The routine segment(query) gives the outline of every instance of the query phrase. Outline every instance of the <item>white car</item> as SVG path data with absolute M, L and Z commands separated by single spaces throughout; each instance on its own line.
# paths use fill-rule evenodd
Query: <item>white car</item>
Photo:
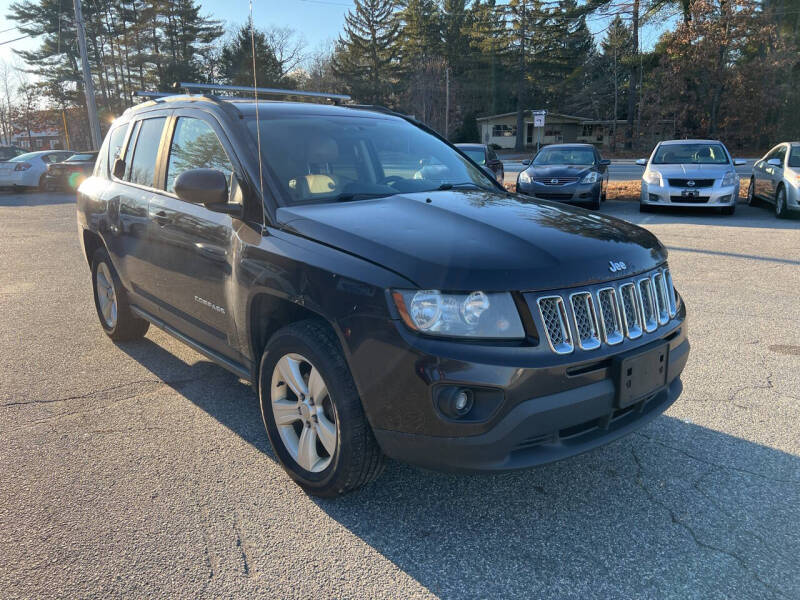
M 37 151 L 19 155 L 5 162 L 0 162 L 0 188 L 33 188 L 44 189 L 45 177 L 49 163 L 64 161 L 75 153 L 74 152 L 57 150 Z
M 640 210 L 645 212 L 659 206 L 702 207 L 717 207 L 725 214 L 734 214 L 739 192 L 739 177 L 735 170 L 735 166 L 747 164 L 744 159 L 733 159 L 724 144 L 715 140 L 671 140 L 658 143 L 649 159 L 638 159 L 637 164 L 646 166 L 642 179 L 641 189 Z
M 800 142 L 780 143 L 771 150 L 761 159 L 755 163 L 752 176 L 748 188 L 748 203 L 753 204 L 760 199 L 775 204 L 775 211 L 778 218 L 786 217 L 791 212 L 800 212 Z

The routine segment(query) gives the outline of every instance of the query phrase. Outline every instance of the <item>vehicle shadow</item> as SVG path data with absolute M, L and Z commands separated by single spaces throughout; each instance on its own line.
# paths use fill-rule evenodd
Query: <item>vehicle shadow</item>
M 72 204 L 76 203 L 76 196 L 75 192 L 43 192 L 35 191 L 31 192 L 19 191 L 0 191 L 0 207 L 48 206 L 49 205 Z
M 618 598 L 798 597 L 800 590 L 800 457 L 671 417 L 662 416 L 636 434 L 592 452 L 551 465 L 514 473 L 478 476 L 441 474 L 390 462 L 381 479 L 361 490 L 336 500 L 308 499 L 325 513 L 435 595 L 445 598 L 478 597 L 589 597 Z M 125 352 L 235 434 L 274 460 L 261 421 L 257 398 L 250 386 L 207 360 L 189 365 L 147 339 L 119 345 Z

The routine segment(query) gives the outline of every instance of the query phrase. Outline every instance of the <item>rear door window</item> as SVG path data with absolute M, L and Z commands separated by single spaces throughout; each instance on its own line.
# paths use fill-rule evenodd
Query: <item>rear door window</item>
M 190 117 L 179 117 L 171 144 L 167 171 L 166 188 L 167 192 L 174 193 L 175 180 L 179 174 L 187 170 L 199 168 L 215 169 L 224 173 L 230 184 L 230 178 L 233 171 L 232 165 L 218 137 L 210 125 L 202 120 Z
M 166 118 L 160 117 L 141 121 L 126 180 L 132 183 L 149 187 L 153 187 L 154 183 L 158 152 L 163 128 Z

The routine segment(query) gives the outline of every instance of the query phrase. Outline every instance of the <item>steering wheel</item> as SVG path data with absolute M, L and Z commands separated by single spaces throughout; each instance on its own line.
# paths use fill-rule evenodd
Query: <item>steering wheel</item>
M 405 180 L 405 178 L 400 176 L 394 175 L 390 176 L 388 176 L 383 178 L 380 183 L 383 184 L 390 185 L 393 183 L 397 183 Z

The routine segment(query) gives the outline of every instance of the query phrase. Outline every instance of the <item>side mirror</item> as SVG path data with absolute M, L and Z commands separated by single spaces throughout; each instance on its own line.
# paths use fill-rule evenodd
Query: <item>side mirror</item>
M 120 158 L 117 158 L 114 160 L 112 172 L 113 176 L 118 179 L 123 179 L 125 172 L 126 168 L 126 164 L 124 160 Z
M 603 166 L 607 166 L 611 165 L 611 160 L 609 159 L 602 159 L 599 161 L 599 165 Z
M 525 166 L 529 166 L 531 164 L 531 160 L 529 159 L 523 159 L 521 162 L 521 164 Z
M 647 159 L 641 158 L 635 161 L 636 164 L 640 166 L 646 166 L 647 164 Z
M 777 167 L 781 167 L 781 160 L 777 158 L 772 158 L 767 161 L 767 164 L 773 166 Z M 734 165 L 738 164 L 736 160 L 734 160 Z
M 242 211 L 242 205 L 228 202 L 228 179 L 220 170 L 202 168 L 188 170 L 179 174 L 175 180 L 174 187 L 176 194 L 181 200 L 195 204 L 201 204 L 211 211 L 240 216 Z

